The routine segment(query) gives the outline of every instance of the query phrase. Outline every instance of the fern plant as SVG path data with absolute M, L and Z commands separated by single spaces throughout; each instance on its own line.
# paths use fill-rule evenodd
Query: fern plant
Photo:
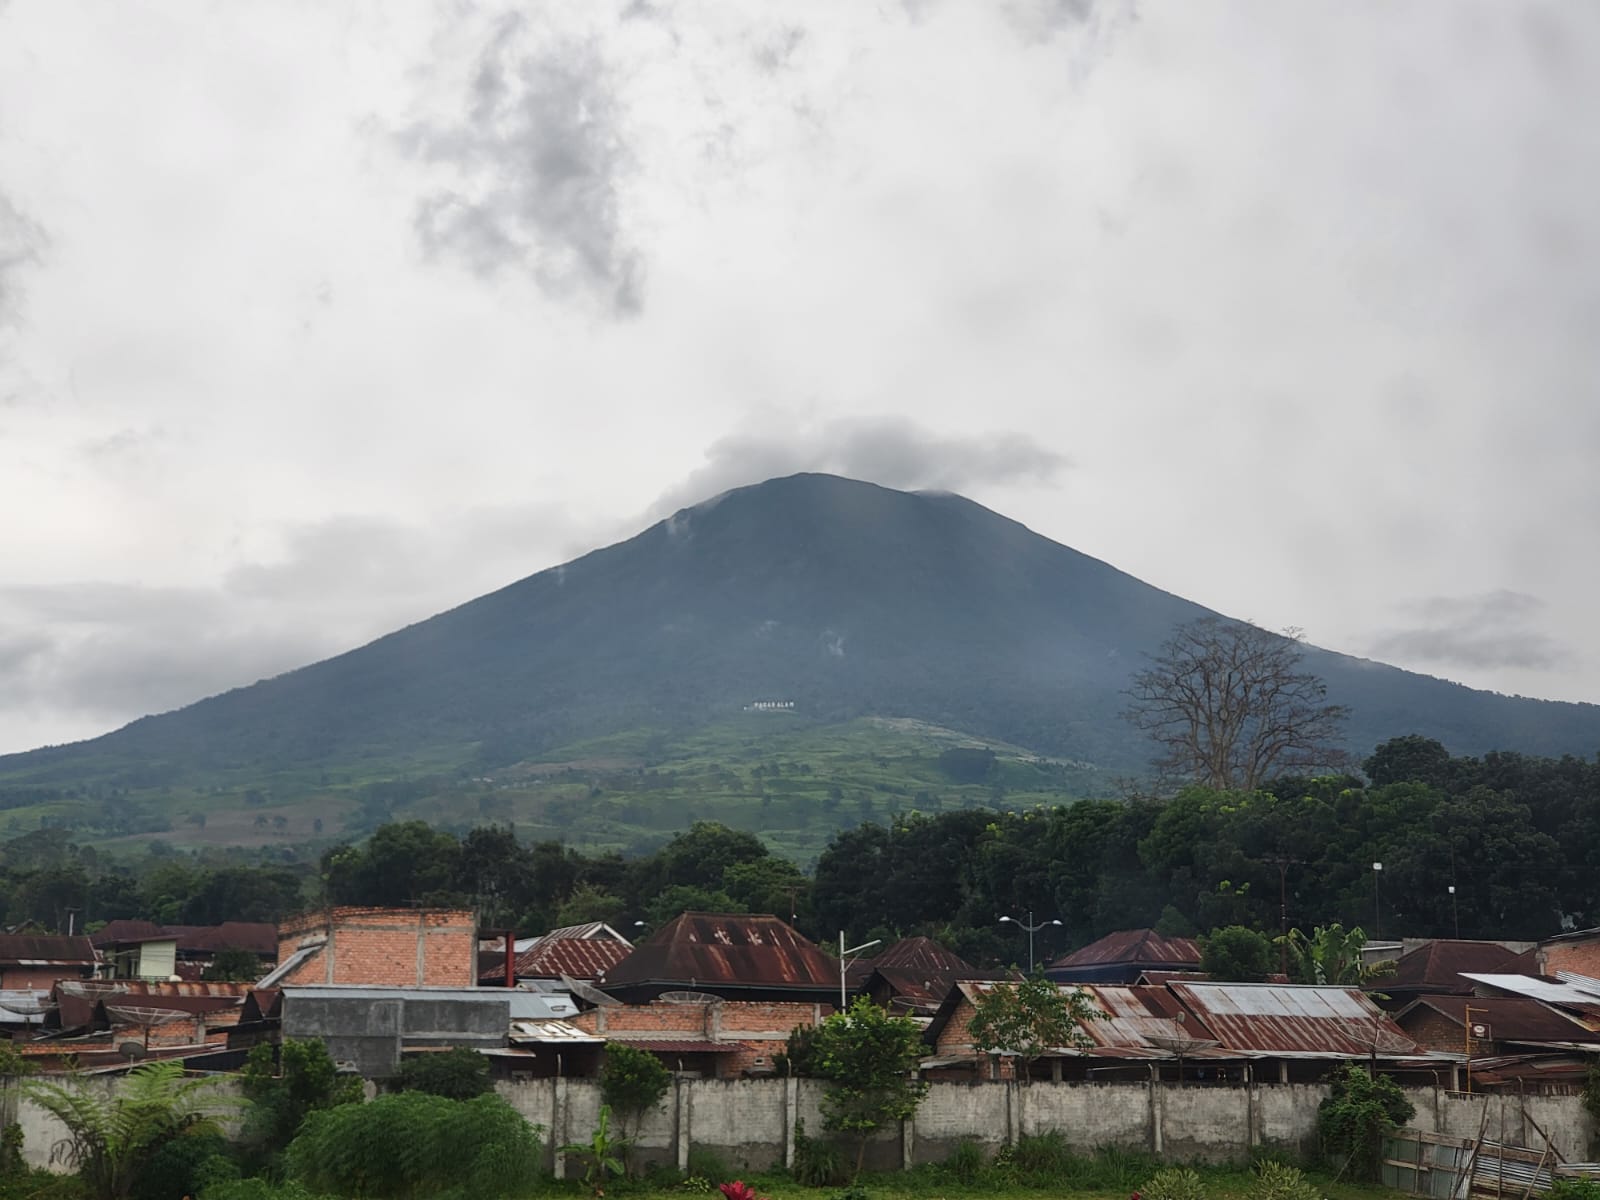
M 147 1163 L 165 1145 L 178 1137 L 202 1132 L 221 1133 L 219 1117 L 229 1101 L 217 1095 L 209 1079 L 186 1079 L 182 1066 L 174 1061 L 143 1064 L 130 1071 L 120 1087 L 113 1092 L 79 1078 L 63 1083 L 31 1079 L 24 1084 L 25 1095 L 67 1127 L 67 1136 L 51 1149 L 51 1162 L 74 1167 L 95 1200 L 124 1200 Z

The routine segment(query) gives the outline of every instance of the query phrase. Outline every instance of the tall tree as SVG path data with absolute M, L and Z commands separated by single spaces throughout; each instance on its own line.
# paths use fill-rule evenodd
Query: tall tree
M 1347 709 L 1326 701 L 1326 687 L 1318 677 L 1301 669 L 1300 632 L 1290 629 L 1279 635 L 1247 622 L 1204 617 L 1178 627 L 1148 667 L 1133 676 L 1125 718 L 1152 737 L 1160 749 L 1154 763 L 1164 776 L 1188 779 L 1219 790 L 1255 790 L 1276 774 L 1335 766 L 1344 759 L 1337 742 Z
M 1028 1082 L 1032 1062 L 1053 1048 L 1087 1048 L 1094 1040 L 1084 1032 L 1083 1023 L 1104 1017 L 1084 988 L 1057 984 L 1039 972 L 1018 984 L 999 983 L 985 990 L 974 1003 L 975 1012 L 968 1025 L 973 1045 L 982 1051 L 1007 1053 L 1016 1056 L 1019 1076 Z
M 912 1116 L 928 1087 L 912 1074 L 921 1054 L 921 1031 L 911 1018 L 893 1016 L 862 996 L 846 1011 L 833 1013 L 821 1024 L 812 1042 L 812 1071 L 832 1084 L 821 1105 L 829 1132 L 854 1133 L 859 1143 L 853 1178 L 861 1170 L 867 1142 L 879 1128 Z

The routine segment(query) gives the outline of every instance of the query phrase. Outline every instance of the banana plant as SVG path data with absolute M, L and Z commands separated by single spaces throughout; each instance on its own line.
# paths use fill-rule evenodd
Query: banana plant
M 561 1147 L 561 1153 L 574 1155 L 584 1161 L 586 1169 L 583 1181 L 597 1200 L 604 1196 L 605 1183 L 611 1176 L 623 1174 L 624 1166 L 621 1156 L 627 1144 L 626 1139 L 610 1136 L 611 1106 L 602 1106 L 599 1111 L 598 1123 L 589 1143 L 575 1143 Z

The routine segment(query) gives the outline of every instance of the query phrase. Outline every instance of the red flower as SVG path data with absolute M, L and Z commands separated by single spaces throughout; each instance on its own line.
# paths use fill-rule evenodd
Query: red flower
M 736 1181 L 721 1184 L 720 1189 L 726 1200 L 764 1200 L 757 1196 L 753 1188 L 744 1182 Z

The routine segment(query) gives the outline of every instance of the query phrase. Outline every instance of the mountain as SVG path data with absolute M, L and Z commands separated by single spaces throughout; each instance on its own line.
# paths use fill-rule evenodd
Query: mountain
M 903 717 L 1119 771 L 1139 770 L 1148 747 L 1118 716 L 1128 676 L 1176 625 L 1209 611 L 1059 544 L 958 495 L 902 492 L 825 475 L 796 475 L 733 491 L 675 514 L 630 539 L 533 576 L 337 657 L 131 725 L 91 741 L 0 758 L 0 784 L 67 786 L 114 772 L 125 782 L 152 787 L 204 776 L 361 763 L 371 776 L 433 762 L 493 769 L 582 741 L 639 728 L 687 731 L 730 716 L 756 700 L 785 701 L 813 720 L 844 721 L 867 715 Z M 1462 754 L 1499 748 L 1546 754 L 1600 750 L 1600 707 L 1501 696 L 1310 647 L 1305 664 L 1328 682 L 1330 698 L 1352 707 L 1348 742 L 1360 754 L 1391 735 L 1420 731 Z

